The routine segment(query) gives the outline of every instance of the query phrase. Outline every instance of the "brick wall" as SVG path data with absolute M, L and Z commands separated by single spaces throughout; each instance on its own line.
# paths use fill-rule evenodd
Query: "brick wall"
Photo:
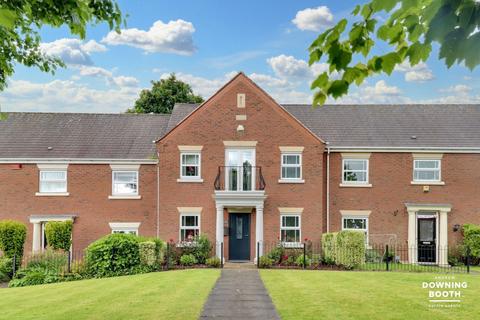
M 156 165 L 141 165 L 139 173 L 139 193 L 143 198 L 139 200 L 108 200 L 112 187 L 112 177 L 110 165 L 70 164 L 68 168 L 68 191 L 70 195 L 66 197 L 52 197 L 34 196 L 39 189 L 39 171 L 36 164 L 24 164 L 21 170 L 13 170 L 13 165 L 5 164 L 0 164 L 0 219 L 12 219 L 20 221 L 26 224 L 28 228 L 28 235 L 26 245 L 26 250 L 31 250 L 33 226 L 29 221 L 29 215 L 52 215 L 73 214 L 77 215 L 73 228 L 73 251 L 82 250 L 91 242 L 111 232 L 108 222 L 140 222 L 139 234 L 147 236 L 156 236 Z

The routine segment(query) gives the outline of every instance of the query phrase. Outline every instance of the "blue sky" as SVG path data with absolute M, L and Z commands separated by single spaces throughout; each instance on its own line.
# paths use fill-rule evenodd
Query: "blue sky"
M 55 75 L 42 73 L 35 69 L 19 66 L 7 89 L 0 94 L 0 104 L 3 111 L 106 112 L 122 112 L 132 106 L 141 89 L 150 87 L 150 82 L 175 72 L 179 78 L 191 84 L 195 92 L 207 98 L 238 71 L 243 71 L 281 103 L 310 103 L 312 94 L 308 86 L 315 75 L 325 70 L 326 65 L 321 63 L 309 68 L 306 63 L 308 57 L 307 48 L 317 34 L 348 14 L 360 1 L 248 1 L 180 0 L 174 1 L 120 1 L 121 8 L 128 14 L 127 25 L 121 34 L 110 33 L 106 25 L 98 25 L 89 28 L 86 40 L 82 41 L 70 35 L 66 28 L 42 30 L 42 49 L 48 54 L 62 57 L 68 68 L 59 70 Z M 432 57 L 426 63 L 412 67 L 407 64 L 401 66 L 390 76 L 374 76 L 359 88 L 354 88 L 348 96 L 329 103 L 480 103 L 480 67 L 472 72 L 459 65 L 448 69 L 437 58 L 438 51 L 435 47 Z M 377 50 L 381 53 L 387 47 L 382 43 Z

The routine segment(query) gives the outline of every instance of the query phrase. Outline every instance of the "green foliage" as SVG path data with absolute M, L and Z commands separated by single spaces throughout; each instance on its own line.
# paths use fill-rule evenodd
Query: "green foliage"
M 100 1 L 90 0 L 52 1 L 32 0 L 17 0 L 13 1 L 1 1 L 0 7 L 0 91 L 5 88 L 7 78 L 13 74 L 15 65 L 20 64 L 30 67 L 34 66 L 45 72 L 53 73 L 59 67 L 66 66 L 59 58 L 48 56 L 40 50 L 41 37 L 40 29 L 45 26 L 57 28 L 66 25 L 72 34 L 77 35 L 83 40 L 86 36 L 86 28 L 92 24 L 107 23 L 110 29 L 115 29 L 118 33 L 124 20 L 116 0 L 104 0 Z
M 314 95 L 314 105 L 322 105 L 328 96 L 337 98 L 348 93 L 351 84 L 361 85 L 366 78 L 379 73 L 391 74 L 398 64 L 407 61 L 413 66 L 428 59 L 434 42 L 440 46 L 439 57 L 449 67 L 455 64 L 464 65 L 473 70 L 480 62 L 480 32 L 474 32 L 480 25 L 480 2 L 472 0 L 371 0 L 367 4 L 356 6 L 351 15 L 359 18 L 347 25 L 347 19 L 340 20 L 336 25 L 320 34 L 311 44 L 309 65 L 320 62 L 323 56 L 330 66 L 329 71 L 321 74 L 312 82 L 311 88 L 317 90 Z M 379 56 L 372 56 L 371 52 L 379 39 L 391 47 L 391 51 Z M 385 13 L 390 16 L 379 24 L 378 16 Z M 364 62 L 357 62 L 363 58 Z
M 277 246 L 268 253 L 267 256 L 269 258 L 272 260 L 274 264 L 278 264 L 281 262 L 282 258 L 285 254 L 285 249 L 282 247 L 284 246 Z
M 187 254 L 191 254 L 194 255 L 199 264 L 205 264 L 206 259 L 210 257 L 212 249 L 212 245 L 210 241 L 206 235 L 201 235 L 192 242 L 186 242 L 181 246 L 176 249 L 180 251 L 175 254 L 179 256 Z
M 6 257 L 13 258 L 15 254 L 17 263 L 19 266 L 23 255 L 24 249 L 24 245 L 26 237 L 27 229 L 25 225 L 17 221 L 9 220 L 4 220 L 0 222 L 0 249 Z
M 48 245 L 54 249 L 54 250 L 58 250 L 69 251 L 71 246 L 72 232 L 73 221 L 65 221 L 63 222 L 51 221 L 46 224 L 45 231 Z
M 145 241 L 147 242 L 143 242 L 139 243 L 139 247 L 140 263 L 143 265 L 151 267 L 158 261 L 156 250 L 156 245 L 154 242 L 150 241 Z
M 335 246 L 336 264 L 343 267 L 347 269 L 351 269 L 361 264 L 365 263 L 365 237 L 364 233 L 355 231 L 340 231 L 336 237 L 336 242 Z
M 11 258 L 5 257 L 1 257 L 0 260 L 0 283 L 2 282 L 6 282 L 10 280 L 13 272 L 13 262 Z
M 193 254 L 185 254 L 181 256 L 180 260 L 180 264 L 184 266 L 191 266 L 197 264 L 198 262 L 196 258 Z
M 322 257 L 323 263 L 328 264 L 326 265 L 331 265 L 335 264 L 336 258 L 336 252 L 335 250 L 337 233 L 326 233 L 322 234 L 322 252 L 323 256 Z
M 33 255 L 28 262 L 26 268 L 36 268 L 45 269 L 59 273 L 65 272 L 67 265 L 68 261 L 68 257 L 66 253 L 60 252 L 56 252 L 50 249 L 49 249 L 44 252 Z
M 129 113 L 151 113 L 170 114 L 176 102 L 177 103 L 199 103 L 203 102 L 203 97 L 194 94 L 190 85 L 177 79 L 173 72 L 168 78 L 157 81 L 152 81 L 152 88 L 142 90 L 138 99 L 136 100 L 133 108 L 126 111 Z
M 206 265 L 213 268 L 219 268 L 221 266 L 221 262 L 220 258 L 216 257 L 212 257 L 207 259 L 206 260 Z
M 381 254 L 375 249 L 366 249 L 365 252 L 365 261 L 369 263 L 381 263 L 383 260 L 383 258 Z
M 126 234 L 110 234 L 94 242 L 87 247 L 86 252 L 86 261 L 88 273 L 94 277 L 104 277 L 137 273 L 137 269 L 140 265 L 139 243 L 140 239 L 134 235 Z
M 463 226 L 463 237 L 464 235 L 463 245 L 465 248 L 469 247 L 471 257 L 480 258 L 480 225 L 470 224 L 466 224 L 464 225 Z
M 307 255 L 305 256 L 302 254 L 296 258 L 295 263 L 296 265 L 302 267 L 306 267 L 310 266 L 312 262 L 311 258 Z
M 21 287 L 25 286 L 38 285 L 52 283 L 61 282 L 62 277 L 56 271 L 35 267 L 31 267 L 33 268 L 28 268 L 19 270 L 9 284 L 9 287 Z
M 261 256 L 259 259 L 259 267 L 262 268 L 271 268 L 273 264 L 274 261 L 272 259 L 267 256 Z

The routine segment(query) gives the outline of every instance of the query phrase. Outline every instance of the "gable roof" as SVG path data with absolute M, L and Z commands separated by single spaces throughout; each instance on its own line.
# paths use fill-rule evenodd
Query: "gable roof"
M 152 159 L 156 154 L 156 148 L 153 142 L 165 133 L 170 115 L 136 114 L 96 114 L 74 113 L 8 113 L 8 119 L 0 122 L 0 159 L 17 158 L 28 159 L 32 158 L 37 159 L 47 158 L 52 159 Z
M 314 108 L 310 105 L 300 105 L 286 104 L 281 106 L 318 136 L 335 148 L 430 148 L 480 148 L 480 105 L 445 105 L 441 104 L 417 105 L 330 105 Z M 177 119 L 187 116 L 197 108 L 199 104 L 177 104 L 173 110 L 169 125 L 174 127 Z

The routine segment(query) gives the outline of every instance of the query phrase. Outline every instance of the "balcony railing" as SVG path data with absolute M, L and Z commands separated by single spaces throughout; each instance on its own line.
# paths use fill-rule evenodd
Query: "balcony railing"
M 262 172 L 261 167 L 246 165 L 242 166 L 219 166 L 217 176 L 214 183 L 215 190 L 228 191 L 257 191 L 265 189 L 265 181 Z

